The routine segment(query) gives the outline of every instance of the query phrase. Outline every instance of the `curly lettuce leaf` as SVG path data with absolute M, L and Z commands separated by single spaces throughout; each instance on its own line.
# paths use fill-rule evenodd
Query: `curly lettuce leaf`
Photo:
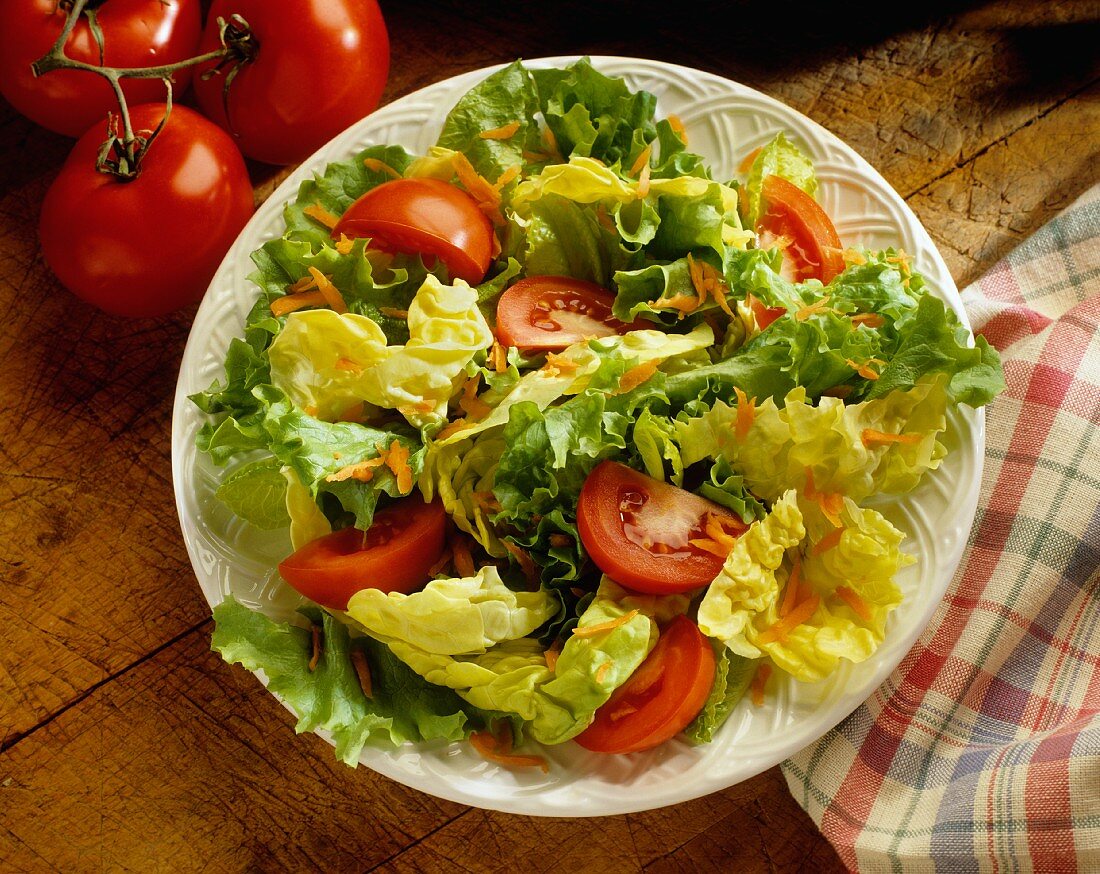
M 238 516 L 260 530 L 270 530 L 286 527 L 291 521 L 287 511 L 286 502 L 287 483 L 281 472 L 282 464 L 276 458 L 258 460 L 242 466 L 225 477 L 215 493 L 216 497 Z
M 750 659 L 733 653 L 725 646 L 715 644 L 716 656 L 715 679 L 710 693 L 701 711 L 684 731 L 685 737 L 693 744 L 709 743 L 713 740 L 719 728 L 726 722 L 733 710 L 746 693 L 760 663 L 761 659 Z
M 314 671 L 309 666 L 312 653 L 311 632 L 306 628 L 274 621 L 229 597 L 214 609 L 215 628 L 211 645 L 228 663 L 239 663 L 251 671 L 264 671 L 269 689 L 287 703 L 298 717 L 296 732 L 323 730 L 332 733 L 338 758 L 354 768 L 365 745 L 396 746 L 404 743 L 434 740 L 459 740 L 489 723 L 495 714 L 483 713 L 460 698 L 451 690 L 430 685 L 394 657 L 384 646 L 367 638 L 350 639 L 347 627 L 328 614 L 313 608 L 301 611 L 311 622 L 322 627 L 323 652 Z M 372 698 L 364 696 L 350 657 L 356 648 L 365 654 L 372 680 Z

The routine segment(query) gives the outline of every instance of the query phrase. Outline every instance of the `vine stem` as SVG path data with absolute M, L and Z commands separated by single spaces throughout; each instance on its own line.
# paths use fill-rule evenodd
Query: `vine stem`
M 31 70 L 36 77 L 61 69 L 77 70 L 97 74 L 107 80 L 117 100 L 123 128 L 122 140 L 119 144 L 116 127 L 101 149 L 97 168 L 102 172 L 109 172 L 125 180 L 134 179 L 138 173 L 140 160 L 158 134 L 162 131 L 172 110 L 172 76 L 178 70 L 213 61 L 224 62 L 232 58 L 242 44 L 251 37 L 247 23 L 238 15 L 231 16 L 229 25 L 219 17 L 219 32 L 222 44 L 220 48 L 201 55 L 170 64 L 150 67 L 129 67 L 121 68 L 98 66 L 70 58 L 65 53 L 65 46 L 89 0 L 73 0 L 60 34 L 48 53 L 31 64 Z M 165 116 L 148 140 L 143 141 L 133 132 L 128 105 L 120 83 L 122 78 L 151 79 L 157 78 L 164 81 L 167 91 Z M 107 157 L 116 145 L 122 145 L 117 165 L 108 162 Z M 233 46 L 226 37 L 230 27 L 236 28 Z

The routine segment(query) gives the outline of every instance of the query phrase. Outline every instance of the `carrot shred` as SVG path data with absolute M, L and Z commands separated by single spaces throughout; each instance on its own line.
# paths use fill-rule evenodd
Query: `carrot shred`
M 356 647 L 351 649 L 351 660 L 357 676 L 361 690 L 367 699 L 373 699 L 372 680 L 369 666 L 365 652 L 361 649 Z
M 694 259 L 691 253 L 688 253 L 687 258 L 689 273 L 693 288 L 698 296 L 698 302 L 697 306 L 705 303 L 707 299 L 708 295 L 701 265 Z
M 813 546 L 813 555 L 819 555 L 833 548 L 839 544 L 846 529 L 841 527 L 832 530 Z
M 409 314 L 408 310 L 388 307 L 386 306 L 379 306 L 379 312 L 383 315 L 392 318 L 404 320 L 407 320 Z
M 867 263 L 867 259 L 862 253 L 855 249 L 851 248 L 846 248 L 841 253 L 842 257 L 846 264 L 853 265 L 863 265 Z
M 573 545 L 573 539 L 569 536 L 565 534 L 551 534 L 549 537 L 549 542 L 551 546 L 559 548 L 567 548 Z
M 318 290 L 292 294 L 273 300 L 270 306 L 272 314 L 277 317 L 282 316 L 306 307 L 323 305 L 326 301 L 323 294 Z
M 860 595 L 850 588 L 845 586 L 840 586 L 835 589 L 835 594 L 843 600 L 859 617 L 865 621 L 870 621 L 873 615 L 869 606 L 866 602 Z
M 459 418 L 449 424 L 435 434 L 434 439 L 441 440 L 446 438 L 468 427 L 465 418 Z
M 451 564 L 453 558 L 453 554 L 450 547 L 445 547 L 439 559 L 428 569 L 428 576 L 433 577 L 441 573 L 447 567 Z
M 318 203 L 315 203 L 303 209 L 303 214 L 325 226 L 331 230 L 338 224 L 339 218 L 327 210 Z
M 572 632 L 575 636 L 582 637 L 592 637 L 605 632 L 613 630 L 618 627 L 631 621 L 640 612 L 636 609 L 633 609 L 625 614 L 614 619 L 605 622 L 583 627 L 575 627 Z
M 855 370 L 861 376 L 869 380 L 875 380 L 879 379 L 880 374 L 871 367 L 872 363 L 884 364 L 878 359 L 873 358 L 863 363 L 858 363 L 850 359 L 846 359 L 846 364 Z
M 728 524 L 735 524 L 729 517 L 709 512 L 705 516 L 704 530 L 711 540 L 724 547 L 727 553 L 732 551 L 743 528 L 735 526 L 740 529 L 737 535 L 729 533 L 724 526 Z
M 618 393 L 625 393 L 630 391 L 650 379 L 657 370 L 658 361 L 654 359 L 630 368 L 623 373 L 619 380 Z
M 507 370 L 507 354 L 506 349 L 495 338 L 489 354 L 489 359 L 495 372 L 501 373 Z
M 480 731 L 472 733 L 470 737 L 470 743 L 481 756 L 489 761 L 509 767 L 538 767 L 545 773 L 549 773 L 549 763 L 544 757 L 536 755 L 518 755 L 512 753 L 512 737 L 510 728 L 505 725 L 505 737 L 499 738 L 487 731 Z
M 805 321 L 813 315 L 820 314 L 827 312 L 831 309 L 828 305 L 829 295 L 826 295 L 818 300 L 801 308 L 795 312 L 795 318 L 799 321 Z
M 459 407 L 471 418 L 479 420 L 491 413 L 492 408 L 477 396 L 477 391 L 480 380 L 478 375 L 465 380 L 462 396 L 459 401 Z
M 637 199 L 644 199 L 649 193 L 651 181 L 651 167 L 647 162 L 641 169 L 638 181 L 636 195 Z
M 312 276 L 307 275 L 294 282 L 293 284 L 289 285 L 287 291 L 292 294 L 299 293 L 317 288 L 316 282 Z
M 411 492 L 413 485 L 412 468 L 408 465 L 409 449 L 395 439 L 391 444 L 385 457 L 387 466 L 396 477 L 399 493 L 404 494 Z
M 478 136 L 482 139 L 489 139 L 504 140 L 514 136 L 521 126 L 520 122 L 516 120 L 496 128 L 479 132 Z
M 861 441 L 866 448 L 871 448 L 876 445 L 881 445 L 897 443 L 912 444 L 917 444 L 923 439 L 923 435 L 917 434 L 898 434 L 888 433 L 868 428 L 861 431 Z
M 785 616 L 760 634 L 756 640 L 756 644 L 765 644 L 777 641 L 784 642 L 787 636 L 793 629 L 807 621 L 814 613 L 820 604 L 820 596 L 813 594 L 800 602 Z
M 344 255 L 348 255 L 351 251 L 355 241 L 341 232 L 340 239 L 333 245 L 339 254 Z
M 707 262 L 702 262 L 702 271 L 705 291 L 709 292 L 720 308 L 732 319 L 735 315 L 728 302 L 727 297 L 728 286 L 724 278 L 717 269 Z
M 311 624 L 310 628 L 311 632 L 311 657 L 308 664 L 308 669 L 311 673 L 315 671 L 323 654 L 322 632 L 321 627 L 315 624 Z
M 364 366 L 346 357 L 339 357 L 333 366 L 337 370 L 359 374 L 364 370 Z
M 628 175 L 633 176 L 637 176 L 642 169 L 644 165 L 648 164 L 652 153 L 652 144 L 649 144 L 642 150 L 628 171 Z
M 577 370 L 579 366 L 577 362 L 571 359 L 553 352 L 546 353 L 546 361 L 542 369 L 552 375 L 557 375 L 563 372 L 568 373 Z
M 539 585 L 540 577 L 537 566 L 529 554 L 519 546 L 505 539 L 501 541 L 508 552 L 515 558 L 521 569 L 528 584 L 534 589 Z
M 561 153 L 555 136 L 552 130 L 548 126 L 542 130 L 541 137 L 543 142 L 547 148 L 548 157 L 558 161 L 563 161 L 564 159 Z
M 519 176 L 521 172 L 521 165 L 513 165 L 502 172 L 494 186 L 498 192 Z
M 857 313 L 850 317 L 853 325 L 864 325 L 870 328 L 877 328 L 881 327 L 885 324 L 885 320 L 880 314 L 874 313 Z
M 501 512 L 502 508 L 492 491 L 474 491 L 471 496 L 482 509 L 488 512 L 497 513 Z
M 796 553 L 792 562 L 792 568 L 785 587 L 782 601 L 778 611 L 780 619 L 787 616 L 795 606 L 798 593 L 801 571 L 801 563 L 800 556 Z
M 368 157 L 363 160 L 363 163 L 366 168 L 375 172 L 381 172 L 395 179 L 403 178 L 402 174 L 391 166 L 378 159 Z
M 326 482 L 341 482 L 350 479 L 354 479 L 364 482 L 368 482 L 373 478 L 374 470 L 387 462 L 384 454 L 378 456 L 348 465 L 333 473 L 326 476 Z
M 690 545 L 724 559 L 728 556 L 729 550 L 723 547 L 723 545 L 713 540 L 697 538 L 688 540 L 689 545 Z
M 772 666 L 766 663 L 759 666 L 754 675 L 751 686 L 751 699 L 754 706 L 759 707 L 763 706 L 766 685 L 772 673 Z
M 682 319 L 687 314 L 695 311 L 699 305 L 699 300 L 696 296 L 683 294 L 677 294 L 669 298 L 661 298 L 651 304 L 651 307 L 655 309 L 674 309 L 679 311 L 678 318 Z
M 616 709 L 609 713 L 609 721 L 616 722 L 632 714 L 637 712 L 639 708 L 627 701 L 623 701 Z
M 501 201 L 499 193 L 494 186 L 478 173 L 465 155 L 456 151 L 452 157 L 452 165 L 460 181 L 470 195 L 481 205 L 486 204 L 490 205 L 494 208 L 498 207 Z
M 737 411 L 735 425 L 735 438 L 740 443 L 744 443 L 755 420 L 755 397 L 749 399 L 740 387 L 734 387 L 737 399 Z
M 548 649 L 544 653 L 544 657 L 547 667 L 551 672 L 555 672 L 558 659 L 560 655 L 560 649 L 558 649 L 558 641 L 554 641 L 556 642 Z
M 598 684 L 602 684 L 607 674 L 611 667 L 611 662 L 605 662 L 596 670 L 595 679 Z
M 744 157 L 738 167 L 738 172 L 743 174 L 749 172 L 754 162 L 761 152 L 763 147 L 757 147 Z
M 318 289 L 324 297 L 327 303 L 332 310 L 340 314 L 347 313 L 348 309 L 344 300 L 338 289 L 333 285 L 329 278 L 320 272 L 317 268 L 311 266 L 307 269 L 317 284 Z
M 685 146 L 688 145 L 688 138 L 684 124 L 677 114 L 669 114 L 666 119 L 673 131 Z
M 450 545 L 456 572 L 462 577 L 472 577 L 477 573 L 467 538 L 455 531 L 450 538 Z
M 600 202 L 596 209 L 596 216 L 597 220 L 601 226 L 610 232 L 618 235 L 618 229 L 614 221 L 610 216 L 604 204 Z

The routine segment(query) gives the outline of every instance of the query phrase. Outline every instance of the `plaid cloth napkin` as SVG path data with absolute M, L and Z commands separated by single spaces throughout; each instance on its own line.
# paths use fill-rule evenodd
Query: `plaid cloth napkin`
M 988 408 L 985 468 L 978 513 L 958 573 L 927 630 L 888 681 L 838 728 L 782 765 L 790 789 L 849 867 L 869 871 L 1100 871 L 1100 347 L 1100 186 L 1096 186 L 962 294 L 973 324 L 1002 354 L 1008 389 Z

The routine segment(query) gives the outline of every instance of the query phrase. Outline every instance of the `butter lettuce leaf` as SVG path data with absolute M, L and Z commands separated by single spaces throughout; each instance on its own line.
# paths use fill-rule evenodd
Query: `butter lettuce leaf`
M 287 483 L 281 472 L 282 463 L 272 457 L 246 464 L 226 476 L 215 493 L 216 497 L 238 516 L 259 529 L 270 530 L 285 527 L 291 523 L 286 506 L 286 495 Z
M 706 702 L 700 712 L 684 731 L 686 738 L 693 744 L 709 743 L 713 740 L 719 728 L 726 722 L 733 710 L 746 693 L 762 660 L 745 658 L 732 652 L 725 646 L 716 645 L 716 667 L 714 684 Z
M 764 180 L 771 175 L 780 176 L 800 188 L 812 197 L 816 196 L 817 184 L 812 161 L 780 132 L 775 138 L 762 148 L 752 163 L 746 182 L 747 200 L 748 206 L 746 224 L 750 227 L 754 226 L 761 213 L 761 193 Z

